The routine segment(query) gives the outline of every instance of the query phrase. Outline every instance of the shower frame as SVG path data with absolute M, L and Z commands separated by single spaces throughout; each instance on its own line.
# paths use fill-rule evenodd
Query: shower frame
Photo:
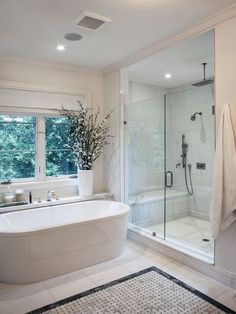
M 166 240 L 166 217 L 167 207 L 166 203 L 167 197 L 166 199 L 167 185 L 166 183 L 167 179 L 167 174 L 171 171 L 168 171 L 167 166 L 166 158 L 167 154 L 166 150 L 167 148 L 167 138 L 166 134 L 167 128 L 166 118 L 167 110 L 167 97 L 168 93 L 163 95 L 164 119 L 164 169 L 164 206 L 163 210 L 164 216 L 164 223 L 163 238 L 157 236 L 155 232 L 151 233 L 141 229 L 137 227 L 134 228 L 129 225 L 128 230 L 128 235 L 130 232 L 139 234 L 142 237 L 147 237 L 152 239 L 153 241 L 158 242 L 162 245 L 166 246 L 167 249 L 172 248 L 180 252 L 180 254 L 186 254 L 190 256 L 195 256 L 201 260 L 210 264 L 214 264 L 215 254 L 213 256 L 210 260 L 203 258 L 197 254 L 193 251 L 187 249 L 183 249 L 181 246 L 175 245 L 170 244 L 168 240 Z M 121 173 L 121 199 L 124 203 L 126 200 L 126 190 L 125 175 L 126 177 L 125 170 L 125 127 L 127 126 L 127 122 L 125 119 L 125 106 L 127 106 L 125 103 L 126 98 L 125 95 L 121 95 L 121 127 L 120 131 L 121 135 L 121 140 L 120 145 L 121 143 L 120 156 L 120 165 L 122 170 Z M 215 136 L 215 120 L 216 120 L 214 109 L 214 104 L 212 107 L 212 113 L 214 116 L 214 128 L 213 132 Z M 213 98 L 213 103 L 215 100 Z M 215 137 L 214 135 L 214 141 Z

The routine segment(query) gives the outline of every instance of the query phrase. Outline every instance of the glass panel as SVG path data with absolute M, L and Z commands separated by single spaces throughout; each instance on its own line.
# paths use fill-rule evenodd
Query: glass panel
M 125 127 L 125 193 L 126 202 L 131 206 L 130 221 L 130 226 L 151 234 L 164 238 L 164 146 L 164 109 L 163 96 L 153 98 L 125 105 L 125 118 L 126 122 Z
M 14 179 L 23 178 L 29 178 L 35 176 L 35 135 L 36 117 L 12 116 L 1 115 L 0 118 L 0 180 Z
M 209 208 L 210 204 L 213 169 L 212 169 L 214 153 L 214 116 L 212 113 L 212 107 L 214 104 L 214 84 L 209 84 L 204 86 L 183 88 L 166 96 L 166 170 L 170 171 L 167 175 L 167 185 L 170 186 L 166 188 L 166 240 L 208 257 L 210 262 L 213 260 L 214 252 L 214 243 L 211 234 L 210 229 Z M 173 173 L 173 185 L 171 186 L 171 171 Z
M 46 176 L 54 176 L 76 174 L 77 172 L 77 167 L 74 158 L 73 153 L 65 146 L 68 144 L 69 132 L 70 131 L 69 124 L 66 118 L 46 118 Z

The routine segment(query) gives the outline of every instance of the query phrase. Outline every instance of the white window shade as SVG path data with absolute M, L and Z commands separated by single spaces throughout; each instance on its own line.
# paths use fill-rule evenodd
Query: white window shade
M 74 110 L 78 110 L 79 106 L 78 103 L 78 99 L 83 105 L 87 106 L 87 98 L 86 94 L 67 93 L 55 92 L 50 92 L 25 90 L 2 88 L 0 88 L 0 112 L 4 113 L 5 112 L 23 113 L 32 114 L 58 115 L 57 109 L 61 109 L 62 105 L 65 109 Z

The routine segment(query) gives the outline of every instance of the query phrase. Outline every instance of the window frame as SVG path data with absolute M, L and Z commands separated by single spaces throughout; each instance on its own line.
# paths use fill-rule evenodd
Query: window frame
M 36 121 L 35 126 L 35 173 L 34 177 L 25 178 L 21 178 L 11 179 L 12 183 L 23 182 L 37 182 L 57 180 L 71 178 L 77 175 L 75 174 L 70 174 L 54 176 L 46 176 L 46 118 L 56 118 L 60 116 L 56 115 L 44 114 L 39 114 L 19 112 L 1 112 L 0 115 L 17 116 L 28 116 L 35 117 Z M 0 180 L 0 182 L 4 182 L 6 180 Z

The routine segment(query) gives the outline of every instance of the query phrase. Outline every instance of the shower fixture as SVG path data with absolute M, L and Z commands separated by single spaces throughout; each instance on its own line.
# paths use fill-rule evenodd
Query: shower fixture
M 190 163 L 187 165 L 187 159 L 188 145 L 185 141 L 185 136 L 186 135 L 182 134 L 182 146 L 181 144 L 182 152 L 181 156 L 182 158 L 182 166 L 184 169 L 184 173 L 186 189 L 187 189 L 189 195 L 193 195 L 193 189 L 192 182 L 191 169 L 192 165 Z M 189 186 L 187 176 L 187 168 L 188 166 L 188 173 L 189 177 L 190 187 Z
M 195 112 L 190 118 L 191 121 L 195 121 L 196 120 L 196 116 L 199 115 L 201 116 L 202 114 L 202 112 Z
M 213 77 L 209 79 L 206 79 L 206 68 L 207 64 L 205 61 L 203 64 L 202 62 L 203 70 L 203 80 L 195 83 L 191 85 L 197 87 L 198 87 L 214 83 L 214 79 Z
M 182 167 L 185 168 L 186 168 L 186 163 L 187 153 L 188 145 L 189 144 L 185 143 L 185 136 L 183 133 L 182 138 L 182 146 L 181 144 L 182 150 L 182 155 L 179 157 L 182 157 Z

